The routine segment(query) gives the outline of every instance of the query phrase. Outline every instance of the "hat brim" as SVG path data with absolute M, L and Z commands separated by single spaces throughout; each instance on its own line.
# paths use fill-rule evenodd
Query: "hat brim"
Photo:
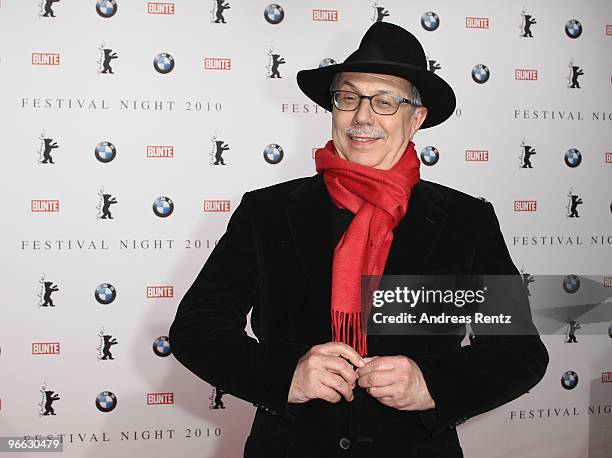
M 308 97 L 318 105 L 331 112 L 332 106 L 330 95 L 330 86 L 336 73 L 343 72 L 359 72 L 392 75 L 406 79 L 418 89 L 423 105 L 429 110 L 421 129 L 432 127 L 442 123 L 453 114 L 456 104 L 456 98 L 453 90 L 448 83 L 434 73 L 418 67 L 395 63 L 370 61 L 364 62 L 353 62 L 337 64 L 319 68 L 299 71 L 297 75 L 298 86 Z

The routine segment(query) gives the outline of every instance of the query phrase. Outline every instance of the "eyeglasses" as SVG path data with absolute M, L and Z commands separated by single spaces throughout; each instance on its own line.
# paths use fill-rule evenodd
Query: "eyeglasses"
M 345 111 L 355 111 L 360 105 L 362 99 L 369 99 L 372 110 L 376 113 L 382 115 L 392 115 L 396 113 L 403 102 L 417 107 L 422 106 L 411 100 L 403 97 L 390 94 L 378 94 L 371 96 L 360 95 L 351 91 L 335 90 L 330 93 L 334 105 L 338 110 Z

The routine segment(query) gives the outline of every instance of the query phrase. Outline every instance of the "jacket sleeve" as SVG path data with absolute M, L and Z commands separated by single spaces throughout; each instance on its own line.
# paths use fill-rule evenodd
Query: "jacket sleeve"
M 472 343 L 451 353 L 432 355 L 415 360 L 422 372 L 429 391 L 437 408 L 419 412 L 420 419 L 433 436 L 459 424 L 469 418 L 496 408 L 521 396 L 538 383 L 544 375 L 549 361 L 548 353 L 532 323 L 528 299 L 522 288 L 512 288 L 512 295 L 505 298 L 503 306 L 510 309 L 507 313 L 527 320 L 533 331 L 526 335 L 479 335 L 475 329 L 476 337 Z M 487 203 L 481 233 L 478 237 L 472 265 L 472 275 L 512 275 L 511 280 L 521 281 L 519 274 L 511 259 L 503 238 L 496 215 L 491 204 Z
M 253 306 L 257 307 L 258 261 L 253 223 L 250 212 L 251 195 L 247 192 L 230 219 L 226 232 L 221 238 L 193 283 L 181 301 L 169 333 L 172 354 L 186 367 L 203 380 L 235 396 L 252 403 L 262 410 L 291 419 L 287 401 L 293 374 L 298 361 L 308 348 L 287 342 L 260 342 L 245 333 L 247 315 Z

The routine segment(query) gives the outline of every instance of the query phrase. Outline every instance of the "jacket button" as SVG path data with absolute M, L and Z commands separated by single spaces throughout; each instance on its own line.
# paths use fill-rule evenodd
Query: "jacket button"
M 339 444 L 340 448 L 344 450 L 347 450 L 350 446 L 350 440 L 347 438 L 344 437 L 340 439 Z

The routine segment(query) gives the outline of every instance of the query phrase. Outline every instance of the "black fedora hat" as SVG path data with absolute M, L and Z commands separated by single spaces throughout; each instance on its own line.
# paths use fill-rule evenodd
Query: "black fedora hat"
M 383 22 L 376 22 L 368 30 L 362 39 L 359 48 L 342 63 L 314 69 L 298 71 L 297 81 L 300 88 L 310 99 L 328 111 L 332 111 L 330 88 L 334 75 L 340 72 L 359 72 L 391 75 L 403 78 L 411 82 L 419 91 L 423 104 L 428 110 L 428 114 L 421 128 L 427 128 L 440 124 L 451 116 L 456 106 L 456 98 L 453 90 L 444 80 L 428 70 L 426 57 L 422 47 L 416 37 L 406 30 L 394 24 Z

